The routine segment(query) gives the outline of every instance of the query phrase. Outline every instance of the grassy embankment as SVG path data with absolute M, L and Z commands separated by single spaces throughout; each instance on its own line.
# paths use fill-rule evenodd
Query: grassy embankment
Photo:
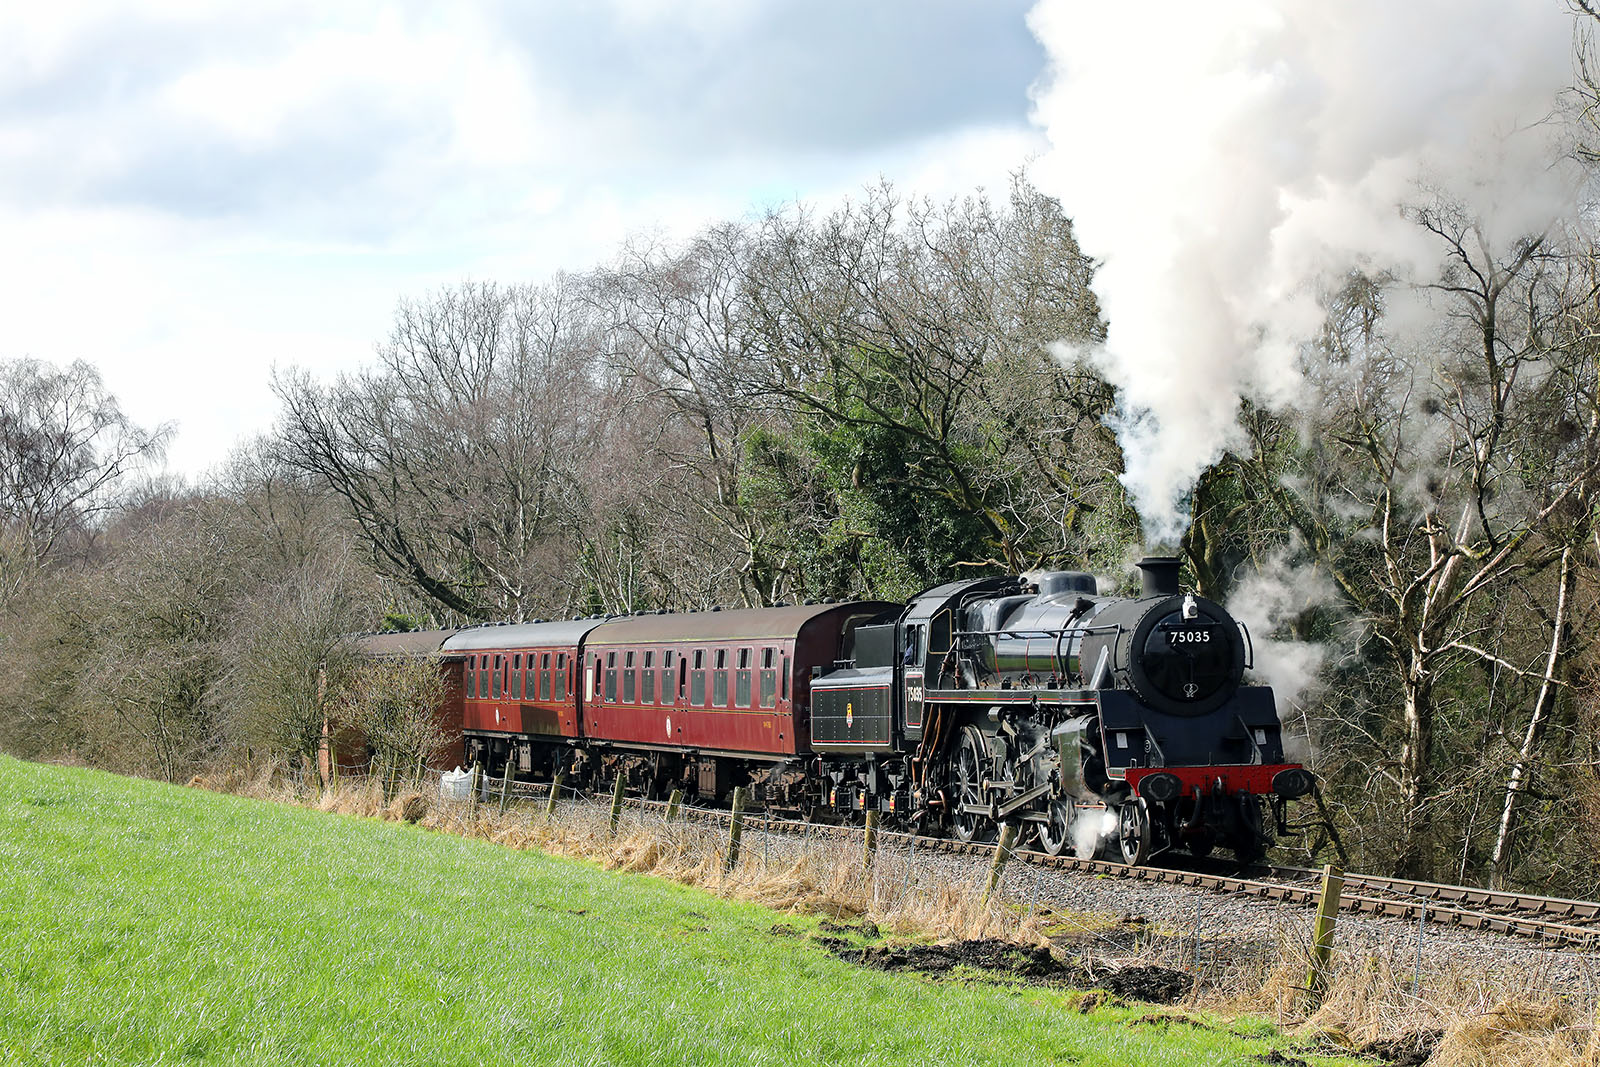
M 1286 1041 L 1258 1023 L 1209 1028 L 1141 1021 L 1148 1007 L 1108 1005 L 1084 1014 L 1071 991 L 925 979 L 860 969 L 805 941 L 771 934 L 776 912 L 658 879 L 601 870 L 591 864 L 385 822 L 339 816 L 81 770 L 23 764 L 0 757 L 0 1063 L 496 1064 L 508 1063 L 793 1064 L 1251 1064 Z M 784 921 L 807 931 L 814 920 L 786 915 Z

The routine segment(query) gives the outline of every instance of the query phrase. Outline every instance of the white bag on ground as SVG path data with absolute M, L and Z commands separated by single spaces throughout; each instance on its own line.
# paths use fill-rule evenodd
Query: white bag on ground
M 465 771 L 458 766 L 455 770 L 443 773 L 440 782 L 440 798 L 446 800 L 464 800 L 468 798 L 470 791 L 471 772 Z

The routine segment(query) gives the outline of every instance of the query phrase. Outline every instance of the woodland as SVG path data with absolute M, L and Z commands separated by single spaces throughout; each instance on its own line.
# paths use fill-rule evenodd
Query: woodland
M 1355 867 L 1592 896 L 1600 821 L 1600 251 L 1593 212 L 1508 239 L 1455 204 L 1422 193 L 1402 211 L 1444 265 L 1427 285 L 1353 271 L 1322 295 L 1327 321 L 1299 353 L 1302 390 L 1292 403 L 1240 405 L 1244 442 L 1220 451 L 1183 503 L 1189 523 L 1178 543 L 1150 544 L 1121 479 L 1128 463 L 1116 433 L 1117 397 L 1091 356 L 1106 327 L 1070 211 L 1019 175 L 1005 194 L 930 204 L 880 184 L 829 210 L 796 206 L 709 226 L 686 242 L 634 239 L 600 267 L 536 282 L 466 282 L 403 300 L 372 364 L 331 381 L 302 368 L 278 375 L 278 424 L 194 483 L 155 474 L 172 428 L 133 425 L 90 364 L 0 361 L 0 748 L 23 757 L 69 759 L 178 782 L 219 763 L 314 753 L 325 708 L 399 751 L 423 743 L 394 725 L 397 690 L 426 682 L 351 657 L 350 633 L 656 610 L 907 596 L 955 577 L 1045 568 L 1091 571 L 1105 593 L 1134 590 L 1131 562 L 1152 549 L 1180 554 L 1186 583 L 1250 623 L 1259 677 L 1277 687 L 1283 716 L 1317 774 Z M 1560 112 L 1575 157 L 1592 170 L 1594 86 L 1581 76 Z

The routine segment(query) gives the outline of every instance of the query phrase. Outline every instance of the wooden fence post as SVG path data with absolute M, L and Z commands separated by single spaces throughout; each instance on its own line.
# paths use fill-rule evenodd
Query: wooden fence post
M 545 815 L 548 820 L 553 815 L 564 780 L 564 769 L 556 771 L 552 781 L 545 809 Z
M 1004 869 L 1014 852 L 1018 833 L 1017 824 L 1007 822 L 1003 826 L 981 899 L 981 903 L 986 904 L 999 886 Z
M 1314 926 L 1314 936 L 1306 988 L 1314 996 L 1318 995 L 1326 986 L 1332 947 L 1344 878 L 1343 871 L 1336 865 L 1330 864 L 1324 867 L 1322 884 Z
M 677 818 L 683 797 L 683 791 L 680 787 L 673 790 L 668 800 L 665 817 L 666 822 L 672 822 Z
M 609 832 L 613 837 L 617 834 L 619 825 L 625 786 L 625 771 L 619 760 L 617 774 L 613 791 L 612 806 L 610 815 Z
M 733 794 L 727 859 L 726 865 L 730 870 L 737 862 L 739 857 L 746 792 L 744 787 L 736 787 Z
M 869 871 L 873 866 L 878 846 L 878 834 L 880 819 L 880 813 L 876 810 L 867 810 L 866 815 L 866 821 L 864 839 L 864 865 Z
M 499 808 L 499 813 L 503 815 L 506 810 L 509 796 L 509 791 L 513 775 L 513 759 L 508 757 L 503 780 Z
M 469 813 L 476 815 L 479 801 L 479 794 L 483 776 L 483 770 L 481 761 L 475 761 L 472 768 L 469 793 Z

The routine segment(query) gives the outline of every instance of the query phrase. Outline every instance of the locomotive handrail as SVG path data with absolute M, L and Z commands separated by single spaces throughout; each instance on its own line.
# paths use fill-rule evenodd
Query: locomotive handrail
M 1244 669 L 1249 670 L 1253 669 L 1253 641 L 1246 626 L 1241 620 L 1235 619 L 1236 624 L 1245 643 L 1245 658 Z
M 955 631 L 954 637 L 1004 636 L 1018 637 L 1035 636 L 1064 636 L 1071 633 L 1086 634 L 1101 632 L 1110 632 L 1121 629 L 1120 624 L 1101 624 L 1101 625 L 1052 629 L 1045 628 L 1031 629 L 967 630 Z

